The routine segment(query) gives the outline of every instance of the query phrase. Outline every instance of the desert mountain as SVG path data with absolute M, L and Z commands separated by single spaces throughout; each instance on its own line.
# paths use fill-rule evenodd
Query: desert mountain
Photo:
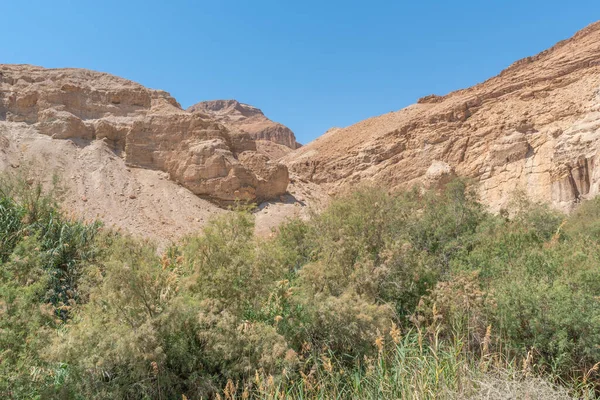
M 100 139 L 117 155 L 121 156 L 127 165 L 167 172 L 171 178 L 198 195 L 221 201 L 241 199 L 254 201 L 271 199 L 287 193 L 288 173 L 285 166 L 271 162 L 264 156 L 257 153 L 255 142 L 245 133 L 231 132 L 210 118 L 182 110 L 178 103 L 166 92 L 148 89 L 129 81 L 105 74 L 82 70 L 49 70 L 27 66 L 0 66 L 0 118 L 7 123 L 22 123 L 30 126 L 40 133 L 56 139 L 73 139 L 83 146 Z
M 535 56 L 518 61 L 495 77 L 468 89 L 457 91 L 444 96 L 430 95 L 399 111 L 368 119 L 346 128 L 331 130 L 316 140 L 288 155 L 283 160 L 294 174 L 324 186 L 332 192 L 364 182 L 373 182 L 391 189 L 419 185 L 437 185 L 453 175 L 468 177 L 477 183 L 482 200 L 494 210 L 500 209 L 510 200 L 515 189 L 523 189 L 532 199 L 549 202 L 559 209 L 568 211 L 576 201 L 599 194 L 600 174 L 598 151 L 600 147 L 600 23 L 594 23 L 574 36 Z
M 230 99 L 199 103 L 185 111 L 167 92 L 156 90 L 108 74 L 78 69 L 48 69 L 25 65 L 0 65 L 0 170 L 27 170 L 48 183 L 58 173 L 66 190 L 64 206 L 86 218 L 100 218 L 107 223 L 140 235 L 167 241 L 199 229 L 211 215 L 227 212 L 217 205 L 239 199 L 262 202 L 257 211 L 257 231 L 265 233 L 289 216 L 307 214 L 307 206 L 327 202 L 324 192 L 334 193 L 367 181 L 392 190 L 417 185 L 436 187 L 455 175 L 468 177 L 477 184 L 482 200 L 495 211 L 505 206 L 517 188 L 526 192 L 532 199 L 548 202 L 567 212 L 581 199 L 597 195 L 600 190 L 600 173 L 598 151 L 600 144 L 600 23 L 596 23 L 540 54 L 517 62 L 495 77 L 473 87 L 441 96 L 431 95 L 402 110 L 369 119 L 349 127 L 332 129 L 312 143 L 299 148 L 292 131 L 268 119 L 259 109 Z
M 235 100 L 215 100 L 200 102 L 188 108 L 189 112 L 198 112 L 206 114 L 227 127 L 231 130 L 243 132 L 248 134 L 255 140 L 267 140 L 282 145 L 291 149 L 295 149 L 300 147 L 293 132 L 289 128 L 266 117 L 261 110 L 253 106 L 241 103 Z
M 303 199 L 307 197 L 301 188 L 289 187 L 288 168 L 257 151 L 257 142 L 247 133 L 238 130 L 232 131 L 207 114 L 187 112 L 166 92 L 146 88 L 136 83 L 107 74 L 79 69 L 47 69 L 25 65 L 0 65 L 0 169 L 35 169 L 35 175 L 49 182 L 54 174 L 59 174 L 67 191 L 66 206 L 78 214 L 91 218 L 99 217 L 107 222 L 135 233 L 158 238 L 173 238 L 199 228 L 210 215 L 224 211 L 216 205 L 239 199 L 258 202 L 276 200 L 262 206 L 257 215 L 263 229 L 268 229 L 273 222 L 297 211 L 299 203 L 288 191 Z

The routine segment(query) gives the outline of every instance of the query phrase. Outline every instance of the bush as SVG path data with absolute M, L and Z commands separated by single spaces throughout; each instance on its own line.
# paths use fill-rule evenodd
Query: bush
M 561 217 L 549 210 L 535 206 L 535 212 L 524 215 L 518 215 L 510 221 L 504 221 L 481 233 L 473 249 L 466 257 L 454 260 L 453 265 L 456 271 L 466 270 L 479 271 L 481 289 L 493 296 L 494 307 L 485 308 L 486 320 L 503 333 L 504 345 L 514 355 L 533 351 L 540 367 L 549 369 L 564 376 L 572 376 L 590 368 L 600 359 L 600 350 L 594 343 L 598 343 L 600 330 L 597 293 L 600 288 L 600 271 L 598 267 L 599 248 L 596 242 L 578 236 L 560 237 Z M 580 219 L 576 213 L 573 218 Z
M 486 212 L 464 181 L 453 182 L 442 192 L 411 191 L 393 194 L 367 187 L 333 201 L 328 209 L 307 221 L 291 220 L 271 239 L 255 237 L 253 216 L 242 209 L 219 216 L 196 235 L 190 235 L 160 254 L 154 244 L 102 229 L 100 224 L 68 217 L 59 209 L 56 192 L 26 181 L 5 179 L 0 182 L 0 393 L 9 398 L 210 398 L 222 394 L 226 398 L 449 398 L 477 396 L 497 383 L 497 376 L 517 393 L 528 393 L 527 381 L 543 382 L 546 395 L 562 394 L 546 381 L 577 382 L 569 390 L 583 398 L 593 398 L 593 386 L 598 384 L 597 366 L 600 337 L 600 249 L 594 229 L 598 203 L 583 204 L 570 218 L 518 198 L 511 213 L 496 217 Z
M 64 371 L 60 365 L 48 363 L 40 358 L 40 354 L 51 342 L 53 330 L 61 328 L 84 295 L 80 289 L 81 277 L 86 267 L 95 261 L 97 254 L 94 239 L 100 227 L 97 223 L 89 225 L 77 220 L 65 217 L 58 209 L 52 193 L 44 192 L 41 184 L 13 177 L 2 177 L 0 181 L 0 298 L 0 392 L 9 397 L 34 397 L 38 395 L 55 395 L 62 390 Z

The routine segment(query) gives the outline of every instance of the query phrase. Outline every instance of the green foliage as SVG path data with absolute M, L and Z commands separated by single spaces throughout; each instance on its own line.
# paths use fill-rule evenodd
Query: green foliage
M 412 314 L 421 296 L 448 272 L 450 259 L 456 254 L 470 250 L 475 232 L 487 216 L 463 181 L 457 181 L 448 185 L 447 190 L 441 194 L 431 193 L 420 194 L 417 190 L 394 195 L 372 188 L 363 189 L 335 202 L 323 213 L 313 219 L 305 234 L 308 238 L 296 239 L 306 247 L 305 243 L 313 243 L 313 252 L 303 250 L 303 254 L 310 254 L 317 265 L 304 267 L 311 272 L 304 273 L 312 288 L 338 296 L 346 290 L 353 290 L 375 302 L 393 305 L 398 318 L 405 319 Z
M 224 303 L 224 307 L 250 307 L 268 291 L 268 285 L 283 275 L 284 269 L 283 261 L 278 249 L 266 243 L 261 246 L 256 243 L 254 236 L 254 224 L 249 214 L 242 212 L 234 212 L 213 221 L 203 231 L 203 235 L 187 238 L 182 245 L 182 254 L 185 261 L 185 267 L 193 274 L 190 278 L 189 291 L 202 298 L 217 299 Z
M 483 210 L 482 206 L 477 202 L 473 189 L 468 187 L 465 182 L 457 180 L 448 184 L 444 192 L 440 194 L 429 192 L 416 199 L 408 223 L 408 230 L 411 242 L 414 246 L 436 256 L 443 267 L 447 267 L 451 258 L 458 252 L 470 250 L 471 242 L 478 227 L 488 216 Z
M 599 381 L 593 365 L 600 360 L 600 246 L 597 242 L 598 201 L 583 204 L 570 218 L 518 197 L 509 212 L 497 217 L 486 212 L 464 181 L 454 181 L 441 192 L 411 191 L 393 194 L 367 187 L 333 201 L 329 208 L 307 221 L 295 219 L 281 226 L 274 238 L 255 238 L 253 216 L 242 209 L 215 218 L 201 231 L 159 253 L 154 244 L 103 230 L 97 222 L 88 223 L 66 216 L 58 206 L 60 192 L 26 180 L 2 178 L 0 182 L 0 394 L 8 398 L 138 399 L 223 398 L 449 398 L 475 396 L 495 372 L 504 374 L 507 387 L 523 384 L 537 375 L 561 382 L 577 382 L 571 389 L 581 398 L 593 398 L 591 390 Z M 547 384 L 548 395 L 554 395 L 552 384 Z
M 600 358 L 600 349 L 597 345 L 600 339 L 600 300 L 597 296 L 600 285 L 600 270 L 598 266 L 599 249 L 597 245 L 570 242 L 566 244 L 562 243 L 554 247 L 529 250 L 519 257 L 518 266 L 502 277 L 496 276 L 491 283 L 498 306 L 495 313 L 495 317 L 506 334 L 511 345 L 521 352 L 527 349 L 535 349 L 541 363 L 547 364 L 553 371 L 563 373 L 574 372 L 578 369 L 590 369 Z
M 600 198 L 597 197 L 581 204 L 572 214 L 566 222 L 564 229 L 565 234 L 572 236 L 583 236 L 598 240 L 600 237 Z
M 58 378 L 64 370 L 59 366 L 50 364 L 40 359 L 40 353 L 50 344 L 53 331 L 61 327 L 82 296 L 79 285 L 84 268 L 94 262 L 97 251 L 93 242 L 100 225 L 96 223 L 90 225 L 66 217 L 58 211 L 52 192 L 44 193 L 41 184 L 12 177 L 0 179 L 0 291 L 0 392 L 10 397 L 25 398 L 62 393 L 63 380 Z
M 170 304 L 176 296 L 178 277 L 178 270 L 169 264 L 163 267 L 154 247 L 150 245 L 137 243 L 128 238 L 111 237 L 108 254 L 99 267 L 89 270 L 85 279 L 91 288 L 88 302 L 80 308 L 70 323 L 57 336 L 47 355 L 48 359 L 58 362 L 64 362 L 75 367 L 82 376 L 81 380 L 85 385 L 83 389 L 85 393 L 97 393 L 99 397 L 116 398 L 135 398 L 142 395 L 149 395 L 171 384 L 170 377 L 165 376 L 163 382 L 155 382 L 156 369 L 161 369 L 169 356 L 169 343 L 164 340 L 168 333 L 169 323 L 162 324 Z
M 105 236 L 106 254 L 97 267 L 89 269 L 85 277 L 85 285 L 90 288 L 89 300 L 55 340 L 47 356 L 50 361 L 67 363 L 81 375 L 77 390 L 87 396 L 114 398 L 178 397 L 182 392 L 194 398 L 211 395 L 227 378 L 239 379 L 259 368 L 268 371 L 294 363 L 294 352 L 288 346 L 284 337 L 278 333 L 273 320 L 267 322 L 247 319 L 262 303 L 284 268 L 277 250 L 269 243 L 257 244 L 254 237 L 252 221 L 247 213 L 232 213 L 215 220 L 205 228 L 203 234 L 185 239 L 180 246 L 171 248 L 160 258 L 152 245 L 117 236 Z
M 488 307 L 484 310 L 486 321 L 501 330 L 504 337 L 503 347 L 513 354 L 522 354 L 528 351 L 534 352 L 541 367 L 566 376 L 592 367 L 600 358 L 600 350 L 597 345 L 600 332 L 600 320 L 598 291 L 600 287 L 599 250 L 598 244 L 584 235 L 577 233 L 574 226 L 578 226 L 580 217 L 577 213 L 567 221 L 570 236 L 560 237 L 561 222 L 565 218 L 540 206 L 529 205 L 526 209 L 515 216 L 512 220 L 499 222 L 480 234 L 473 249 L 466 257 L 452 260 L 456 270 L 471 270 L 479 272 L 481 286 L 493 307 Z
M 2 196 L 0 199 L 0 261 L 5 263 L 19 240 L 19 234 L 22 228 L 22 211 L 15 202 L 11 198 Z

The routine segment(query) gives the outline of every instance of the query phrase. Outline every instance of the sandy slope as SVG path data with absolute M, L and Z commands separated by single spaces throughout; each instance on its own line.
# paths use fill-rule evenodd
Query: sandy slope
M 0 169 L 15 173 L 20 171 L 49 183 L 55 174 L 60 177 L 61 184 L 66 190 L 63 204 L 66 210 L 87 219 L 99 218 L 107 225 L 143 237 L 147 237 L 159 242 L 162 246 L 187 234 L 199 231 L 210 218 L 229 211 L 195 195 L 187 189 L 170 180 L 165 172 L 126 166 L 124 161 L 114 153 L 104 141 L 58 140 L 40 134 L 32 127 L 24 123 L 0 122 Z M 287 218 L 297 216 L 306 216 L 308 212 L 308 200 L 314 200 L 300 182 L 289 186 L 289 193 L 279 201 L 262 204 L 256 213 L 257 233 L 265 235 Z M 311 185 L 310 193 L 319 193 L 319 189 Z

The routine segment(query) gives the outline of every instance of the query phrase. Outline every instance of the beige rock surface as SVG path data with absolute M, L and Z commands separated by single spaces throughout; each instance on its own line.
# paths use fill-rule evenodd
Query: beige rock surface
M 128 166 L 123 159 L 115 154 L 108 142 L 97 140 L 82 146 L 71 140 L 56 140 L 41 134 L 31 125 L 24 123 L 0 122 L 0 171 L 18 172 L 50 184 L 55 174 L 60 178 L 59 186 L 66 188 L 63 204 L 66 211 L 89 220 L 100 219 L 108 226 L 139 236 L 153 239 L 163 247 L 185 235 L 197 232 L 212 218 L 228 211 L 194 194 L 186 188 L 169 179 L 168 174 L 162 171 Z M 287 193 L 259 206 L 255 213 L 257 234 L 267 235 L 281 223 L 292 217 L 307 218 L 312 207 L 327 199 L 317 185 L 293 180 Z
M 72 141 L 58 140 L 42 135 L 32 126 L 22 123 L 0 123 L 0 135 L 11 142 L 5 153 L 0 152 L 0 166 L 5 165 L 13 172 L 20 172 L 46 183 L 50 183 L 54 174 L 60 178 L 59 186 L 67 189 L 63 203 L 64 209 L 88 220 L 99 218 L 108 226 L 123 230 L 136 235 L 153 238 L 165 243 L 188 233 L 198 230 L 210 218 L 225 211 L 206 200 L 200 198 L 187 189 L 168 179 L 168 174 L 161 171 L 128 167 L 122 158 L 118 157 L 106 142 L 98 140 L 82 147 Z
M 231 124 L 229 129 L 214 116 L 201 111 L 185 112 L 170 95 L 107 74 L 75 69 L 50 70 L 24 65 L 0 65 L 0 170 L 26 171 L 49 183 L 54 173 L 60 175 L 66 188 L 65 208 L 87 218 L 101 218 L 106 224 L 165 243 L 200 229 L 212 216 L 226 212 L 214 202 L 238 199 L 265 200 L 256 211 L 257 233 L 266 234 L 290 216 L 305 217 L 328 201 L 327 193 L 339 193 L 361 182 L 372 182 L 392 190 L 417 184 L 436 188 L 456 175 L 469 177 L 476 182 L 482 199 L 494 211 L 505 206 L 516 189 L 522 189 L 534 200 L 546 201 L 568 212 L 578 200 L 597 195 L 600 190 L 600 23 L 596 23 L 539 55 L 517 62 L 496 77 L 471 88 L 441 96 L 429 95 L 408 108 L 363 121 L 347 128 L 334 128 L 313 142 L 290 152 L 289 146 L 276 142 L 278 135 L 260 138 Z
M 177 102 L 165 92 L 148 89 L 136 83 L 107 74 L 77 69 L 47 69 L 25 65 L 0 65 L 0 171 L 20 172 L 49 184 L 55 175 L 59 176 L 65 191 L 63 204 L 66 210 L 86 219 L 101 219 L 106 225 L 158 241 L 163 246 L 185 235 L 198 231 L 214 216 L 228 212 L 221 202 L 237 199 L 246 199 L 260 202 L 268 199 L 255 212 L 257 234 L 267 234 L 290 216 L 307 217 L 312 204 L 305 200 L 325 200 L 316 185 L 299 181 L 290 182 L 287 168 L 282 164 L 271 161 L 257 148 L 266 148 L 281 155 L 290 150 L 285 146 L 254 139 L 246 132 L 232 132 L 209 116 L 190 113 L 181 109 Z
M 287 168 L 264 157 L 254 157 L 252 162 L 241 163 L 239 156 L 245 152 L 256 152 L 256 144 L 248 134 L 232 134 L 227 128 L 204 114 L 185 112 L 167 92 L 148 89 L 136 83 L 107 74 L 77 69 L 47 69 L 24 65 L 0 65 L 0 124 L 23 123 L 54 139 L 72 139 L 82 146 L 95 145 L 95 141 L 102 140 L 111 151 L 129 166 L 166 172 L 170 178 L 198 195 L 217 201 L 229 201 L 238 200 L 263 201 L 285 194 L 288 181 Z
M 282 158 L 293 150 L 286 146 L 267 140 L 256 140 L 255 143 L 257 152 L 265 155 L 272 160 L 278 160 Z
M 265 116 L 261 110 L 253 106 L 241 103 L 235 100 L 212 100 L 198 103 L 188 108 L 190 112 L 206 114 L 207 115 L 228 127 L 233 132 L 237 131 L 247 133 L 255 140 L 268 141 L 284 146 L 289 149 L 295 149 L 301 146 L 296 141 L 294 133 L 287 127 L 279 123 L 272 121 Z
M 334 192 L 361 182 L 372 182 L 393 189 L 419 184 L 429 185 L 453 174 L 472 178 L 477 184 L 482 199 L 493 211 L 505 206 L 516 189 L 522 189 L 534 200 L 547 202 L 566 212 L 580 199 L 597 195 L 600 189 L 600 61 L 600 23 L 594 23 L 574 36 L 535 56 L 518 61 L 497 76 L 471 88 L 440 96 L 433 95 L 422 98 L 417 103 L 399 111 L 368 119 L 343 129 L 332 129 L 316 140 L 285 156 L 282 160 L 294 174 Z

